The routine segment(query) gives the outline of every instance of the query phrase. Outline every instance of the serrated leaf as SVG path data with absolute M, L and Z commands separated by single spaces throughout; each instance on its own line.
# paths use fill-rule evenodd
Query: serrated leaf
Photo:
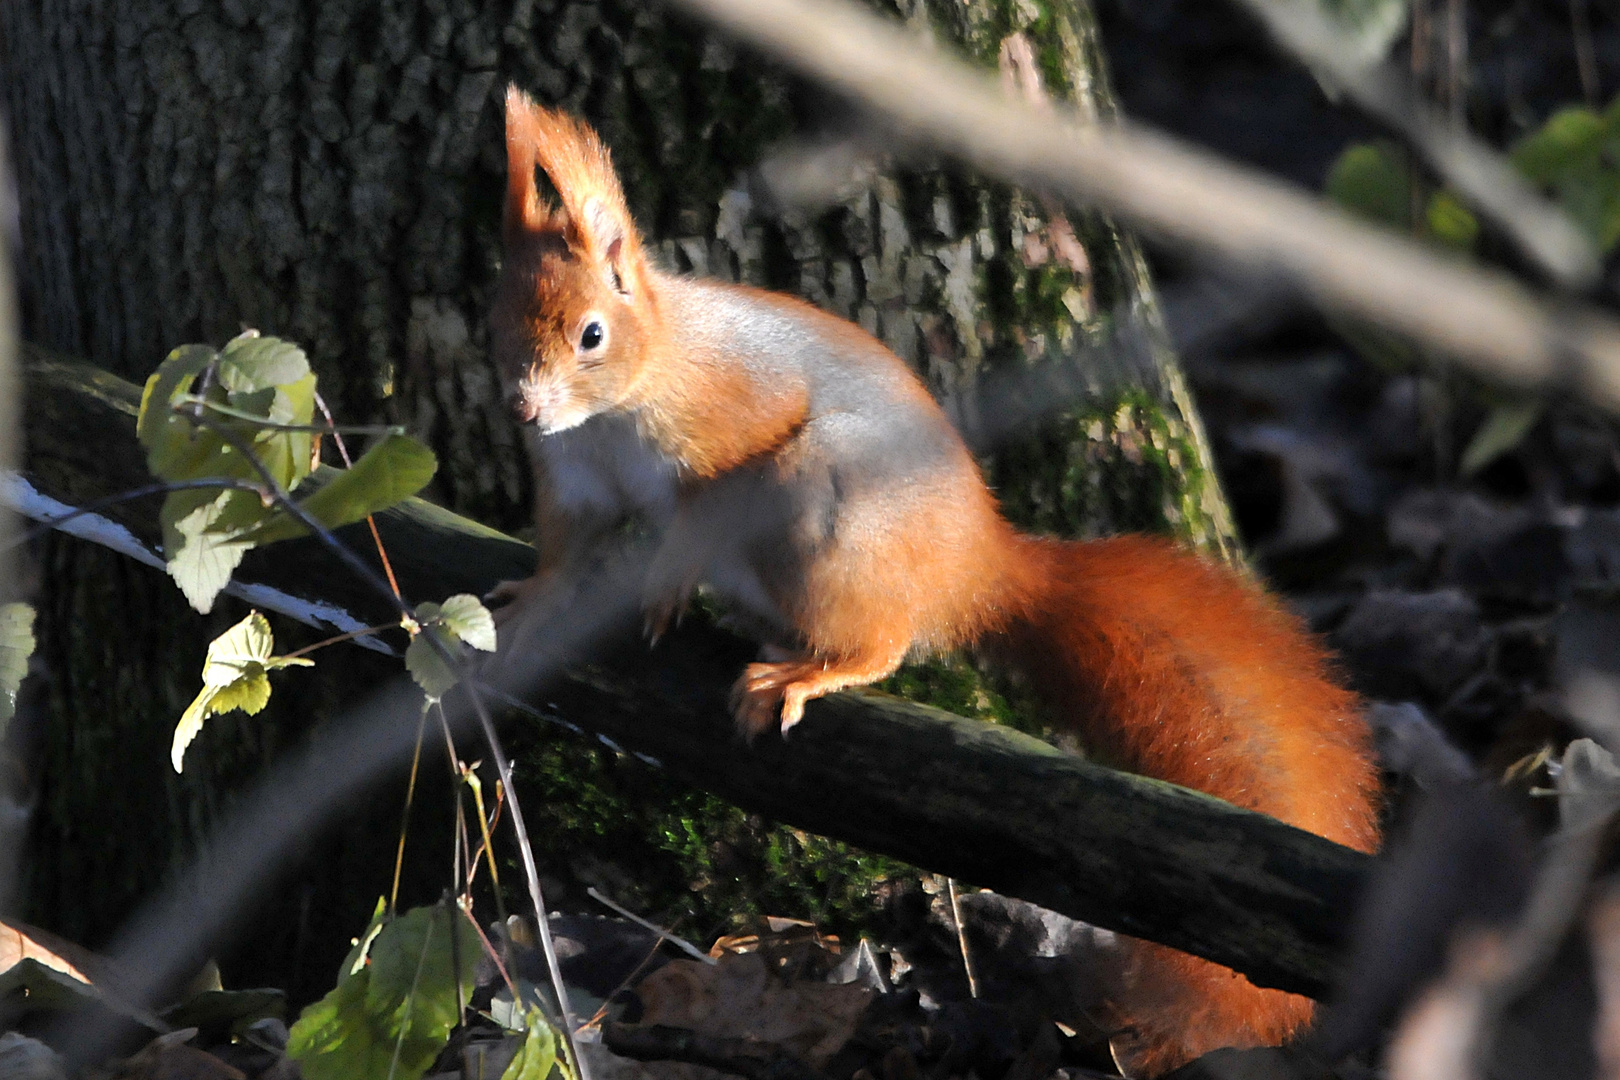
M 237 680 L 217 690 L 209 706 L 211 713 L 219 714 L 238 709 L 250 715 L 255 715 L 265 707 L 271 695 L 271 689 L 266 670 L 259 664 L 250 664 Z
M 217 596 L 229 582 L 234 570 L 252 544 L 237 541 L 213 531 L 233 492 L 191 491 L 170 492 L 160 512 L 166 568 L 193 607 L 204 614 L 210 611 Z
M 271 519 L 275 512 L 273 505 L 267 505 L 255 491 L 228 490 L 221 495 L 222 505 L 209 527 L 210 531 L 228 539 L 240 539 L 244 533 Z
M 306 354 L 297 345 L 272 336 L 262 336 L 252 330 L 231 339 L 220 352 L 219 376 L 221 384 L 228 390 L 235 392 L 250 392 L 294 383 L 308 376 L 310 372 Z
M 430 481 L 438 465 L 431 450 L 410 436 L 390 434 L 368 450 L 350 469 L 339 471 L 334 478 L 298 505 L 329 529 L 357 521 L 392 506 L 417 493 Z M 243 538 L 255 543 L 266 543 L 303 535 L 308 531 L 290 515 L 282 515 Z
M 457 594 L 445 600 L 439 610 L 438 617 L 442 625 L 463 642 L 473 648 L 488 652 L 495 651 L 497 643 L 495 623 L 492 615 L 476 596 L 468 594 Z
M 557 1044 L 555 1032 L 547 1022 L 541 1010 L 531 1006 L 525 1019 L 526 1034 L 523 1045 L 502 1074 L 501 1080 L 546 1080 L 557 1063 Z
M 171 744 L 171 763 L 176 773 L 182 773 L 184 756 L 186 750 L 199 734 L 204 723 L 210 713 L 209 708 L 218 691 L 217 687 L 204 686 L 197 696 L 187 707 L 177 724 Z
M 0 740 L 4 739 L 6 729 L 15 712 L 16 701 L 20 686 L 28 672 L 28 661 L 36 646 L 33 630 L 35 611 L 31 605 L 19 602 L 0 605 Z
M 269 700 L 271 689 L 267 675 L 268 670 L 289 666 L 312 666 L 312 662 L 304 658 L 272 656 L 274 644 L 272 631 L 267 620 L 255 611 L 209 644 L 202 674 L 203 688 L 185 711 L 176 727 L 171 749 L 171 762 L 176 772 L 182 772 L 184 753 L 197 736 L 208 717 L 238 709 L 252 715 L 262 710 Z
M 476 933 L 456 909 L 441 906 L 415 909 L 381 927 L 371 944 L 369 963 L 354 971 L 323 999 L 305 1009 L 289 1035 L 288 1054 L 298 1060 L 308 1080 L 418 1080 L 442 1050 L 459 1016 L 458 1007 L 470 997 L 480 946 Z
M 1544 403 L 1537 400 L 1510 403 L 1493 408 L 1482 425 L 1472 438 L 1461 459 L 1459 468 L 1462 475 L 1471 476 L 1520 444 L 1544 412 Z
M 424 625 L 407 646 L 405 661 L 408 671 L 430 700 L 438 700 L 460 680 L 456 670 L 448 664 L 429 641 L 430 634 L 454 657 L 460 650 L 455 640 L 441 627 Z M 422 608 L 432 605 L 419 605 L 419 615 Z

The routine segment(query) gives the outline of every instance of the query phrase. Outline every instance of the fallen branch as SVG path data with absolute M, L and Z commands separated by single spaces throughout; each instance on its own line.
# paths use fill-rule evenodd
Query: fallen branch
M 726 691 L 753 649 L 747 642 L 694 621 L 650 653 L 635 635 L 635 558 L 582 587 L 569 618 L 547 622 L 524 654 L 487 675 L 500 689 L 543 705 L 544 713 L 659 764 L 671 774 L 754 812 L 1033 902 L 1095 924 L 1175 946 L 1237 968 L 1260 983 L 1320 995 L 1330 982 L 1352 899 L 1369 865 L 1367 857 L 1268 818 L 1181 788 L 1095 766 L 1025 735 L 869 691 L 840 694 L 813 704 L 790 740 L 766 738 L 747 748 L 735 738 Z M 147 482 L 133 435 L 134 387 L 97 370 L 31 353 L 27 357 L 29 457 L 7 498 L 26 515 L 46 515 Z M 357 735 L 355 746 L 332 744 L 306 767 L 323 775 L 305 791 L 278 770 L 222 832 L 230 846 L 208 856 L 208 918 L 181 885 L 140 939 L 196 952 L 227 918 L 229 899 L 281 858 L 354 787 L 398 764 L 411 740 Z M 531 548 L 416 499 L 377 520 L 408 600 L 437 599 L 457 591 L 481 592 L 500 579 L 528 572 Z M 293 541 L 256 551 L 239 569 L 236 586 L 294 617 L 328 626 L 365 625 L 388 613 L 315 542 Z M 155 562 L 156 506 L 146 499 L 74 519 L 90 538 Z M 557 677 L 553 656 L 575 655 L 588 642 L 595 661 Z M 390 714 L 372 721 L 411 730 L 394 715 L 414 695 L 384 692 Z M 615 624 L 624 630 L 616 647 L 595 631 Z M 446 709 L 468 713 L 463 695 L 451 695 Z M 354 548 L 369 551 L 369 534 L 357 532 Z

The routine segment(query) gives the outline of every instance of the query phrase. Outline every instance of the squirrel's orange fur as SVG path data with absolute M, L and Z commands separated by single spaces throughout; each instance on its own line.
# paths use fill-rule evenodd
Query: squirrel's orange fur
M 1043 697 L 1055 724 L 1074 730 L 1104 761 L 1216 795 L 1366 852 L 1376 846 L 1376 776 L 1357 699 L 1332 679 L 1324 650 L 1270 597 L 1224 568 L 1147 537 L 1071 543 L 1021 535 L 1006 523 L 966 447 L 920 382 L 892 353 L 860 329 L 797 300 L 745 287 L 666 275 L 647 262 L 605 148 L 583 123 L 535 106 L 514 89 L 506 100 L 509 180 L 504 227 L 506 256 L 492 320 L 497 363 L 534 438 L 542 580 L 629 513 L 649 517 L 663 534 L 646 579 L 649 625 L 658 629 L 702 583 L 775 647 L 772 661 L 749 665 L 733 693 L 738 722 L 748 735 L 799 721 L 806 700 L 887 677 L 908 655 L 972 645 L 1023 674 Z M 1116 1054 L 1134 1075 L 1156 1075 L 1216 1046 L 1278 1043 L 1310 1019 L 1307 999 L 1254 986 L 1230 970 L 1148 943 L 1133 944 L 1116 1003 Z M 549 176 L 562 205 L 550 208 L 537 193 L 535 168 Z

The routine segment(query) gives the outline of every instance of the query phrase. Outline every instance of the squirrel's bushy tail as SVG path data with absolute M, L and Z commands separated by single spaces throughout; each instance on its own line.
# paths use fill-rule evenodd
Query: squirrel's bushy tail
M 1022 536 L 1006 627 L 985 642 L 1031 683 L 1059 727 L 1075 731 L 1099 761 L 1203 791 L 1360 850 L 1377 847 L 1377 773 L 1357 697 L 1333 679 L 1327 654 L 1293 614 L 1228 570 L 1178 549 L 1169 541 L 1131 536 L 1091 542 L 1067 542 Z M 1155 1075 L 1217 1046 L 1278 1044 L 1311 1018 L 1309 999 L 1254 986 L 1229 969 L 1145 942 L 1132 944 L 1119 1001 L 1115 1053 L 1130 1075 Z

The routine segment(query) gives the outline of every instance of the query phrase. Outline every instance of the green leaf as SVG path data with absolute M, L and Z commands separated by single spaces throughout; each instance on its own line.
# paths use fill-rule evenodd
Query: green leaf
M 313 432 L 262 430 L 254 438 L 254 451 L 284 490 L 291 491 L 310 473 L 312 461 Z M 313 419 L 316 377 L 311 373 L 298 380 L 272 389 L 264 417 L 272 423 L 291 425 L 309 425 Z
M 268 670 L 289 666 L 312 666 L 312 662 L 304 658 L 271 656 L 274 645 L 272 631 L 266 619 L 255 611 L 209 644 L 202 674 L 203 688 L 184 712 L 176 728 L 171 748 L 171 762 L 177 774 L 182 771 L 185 750 L 196 737 L 208 717 L 238 709 L 252 715 L 262 710 L 269 700 L 271 689 L 267 675 Z
M 275 338 L 244 337 L 233 340 L 221 354 L 204 345 L 187 345 L 173 351 L 147 383 L 137 424 L 138 437 L 148 450 L 148 469 L 161 479 L 176 480 L 222 477 L 260 481 L 254 465 L 236 450 L 236 445 L 248 447 L 280 485 L 290 490 L 310 472 L 312 432 L 271 430 L 253 418 L 274 424 L 299 426 L 311 423 L 316 380 L 301 349 Z M 200 397 L 228 412 L 203 410 L 212 427 L 175 412 L 173 406 L 195 392 L 196 379 L 217 361 L 218 380 Z
M 472 990 L 483 946 L 477 932 L 460 910 L 448 903 L 413 909 L 384 926 L 370 952 L 371 983 L 367 999 L 375 1011 L 411 1009 L 414 1021 L 440 1026 L 446 1036 L 459 1018 L 459 1010 Z M 462 992 L 458 1003 L 456 989 L 458 977 Z M 415 1002 L 409 1001 L 414 987 Z
M 233 540 L 214 530 L 235 492 L 203 490 L 171 491 L 160 512 L 166 568 L 193 607 L 204 614 L 210 611 L 217 596 L 229 582 L 234 570 L 252 544 Z
M 289 1033 L 286 1054 L 300 1063 L 303 1076 L 310 1080 L 364 1080 L 387 1077 L 392 1063 L 394 1042 L 383 1024 L 374 1021 L 365 1009 L 370 970 L 363 970 L 341 982 L 321 1000 L 305 1008 Z M 410 1080 L 421 1073 L 400 1072 L 401 1080 Z
M 1358 216 L 1402 230 L 1410 229 L 1412 208 L 1410 175 L 1399 150 L 1391 144 L 1379 142 L 1352 146 L 1343 152 L 1330 170 L 1326 185 L 1327 194 L 1337 203 Z
M 197 427 L 190 419 L 174 413 L 174 405 L 192 390 L 193 383 L 219 355 L 205 345 L 186 345 L 173 350 L 146 383 L 137 420 L 137 437 L 148 450 L 148 470 L 159 479 L 178 481 L 223 474 L 228 447 L 217 434 Z
M 342 979 L 324 999 L 305 1009 L 291 1032 L 287 1053 L 298 1060 L 308 1080 L 418 1080 L 445 1046 L 449 1033 L 460 1018 L 459 1008 L 470 997 L 481 947 L 476 932 L 457 909 L 442 905 L 415 909 L 381 927 L 369 949 L 369 963 Z
M 363 970 L 369 962 L 369 951 L 377 936 L 390 919 L 386 898 L 379 896 L 370 921 L 364 933 L 353 941 L 353 946 L 339 969 L 339 983 Z
M 440 625 L 430 625 L 424 620 L 421 629 L 413 638 L 407 648 L 405 661 L 408 672 L 423 690 L 430 700 L 438 700 L 459 681 L 459 675 L 455 668 L 448 664 L 430 642 L 429 634 L 443 646 L 451 656 L 459 656 L 459 647 L 455 638 Z M 424 609 L 434 608 L 433 618 L 437 615 L 437 605 L 423 604 L 417 608 L 419 621 L 424 619 Z
M 36 646 L 33 630 L 35 611 L 31 605 L 19 602 L 0 605 L 0 740 L 4 739 L 6 729 L 15 712 L 16 701 L 20 686 L 28 671 L 28 661 Z
M 221 494 L 222 504 L 221 508 L 208 527 L 210 532 L 225 540 L 241 540 L 246 532 L 270 520 L 275 514 L 274 506 L 266 504 L 255 491 L 228 490 Z
M 1530 180 L 1550 190 L 1560 206 L 1604 254 L 1609 252 L 1620 242 L 1620 108 L 1620 98 L 1602 116 L 1586 108 L 1568 108 L 1555 113 L 1540 129 L 1521 140 L 1510 152 L 1510 159 Z
M 1538 399 L 1495 406 L 1475 434 L 1463 454 L 1459 466 L 1462 476 L 1472 476 L 1501 456 L 1517 447 L 1539 419 L 1544 411 L 1544 403 Z
M 177 774 L 183 772 L 184 753 L 200 732 L 204 722 L 211 713 L 211 706 L 219 688 L 205 686 L 182 714 L 177 724 L 171 745 L 171 763 Z
M 341 472 L 298 505 L 325 526 L 331 528 L 362 520 L 369 515 L 388 508 L 417 493 L 430 481 L 438 465 L 431 450 L 410 436 L 390 434 L 372 447 L 350 468 Z M 244 539 L 254 543 L 265 543 L 304 535 L 307 531 L 303 525 L 283 512 L 259 529 L 247 534 Z
M 1604 119 L 1585 107 L 1570 107 L 1554 113 L 1541 128 L 1525 137 L 1512 148 L 1510 156 L 1515 166 L 1530 180 L 1550 185 L 1577 173 L 1594 171 L 1601 166 L 1603 145 L 1608 134 L 1608 126 Z
M 492 615 L 477 597 L 467 594 L 457 594 L 445 600 L 438 613 L 442 625 L 460 640 L 473 648 L 488 652 L 495 651 L 497 644 L 495 624 Z
M 228 342 L 220 353 L 219 377 L 222 385 L 231 392 L 255 391 L 291 384 L 308 377 L 310 372 L 306 354 L 296 345 L 276 337 L 260 336 L 257 331 L 249 330 Z
M 149 451 L 164 439 L 169 425 L 175 421 L 189 428 L 189 424 L 173 415 L 172 406 L 180 397 L 189 392 L 194 380 L 219 356 L 216 351 L 204 345 L 192 344 L 178 347 L 171 352 L 148 379 L 143 390 L 141 405 L 137 417 L 137 438 Z
M 1429 235 L 1448 247 L 1460 251 L 1472 251 L 1481 229 L 1476 216 L 1454 195 L 1448 191 L 1435 192 L 1428 202 L 1425 218 Z
M 501 1080 L 546 1080 L 557 1062 L 557 1044 L 555 1032 L 547 1022 L 539 1008 L 531 1006 L 527 1014 L 525 1024 L 526 1037 L 522 1046 L 501 1076 Z

